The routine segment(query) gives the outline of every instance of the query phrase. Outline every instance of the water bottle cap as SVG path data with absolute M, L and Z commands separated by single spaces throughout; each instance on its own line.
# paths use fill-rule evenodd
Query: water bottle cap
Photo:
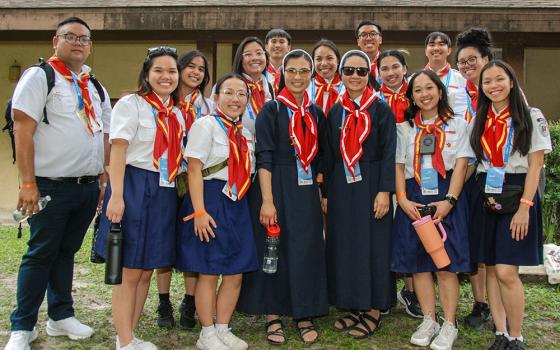
M 50 195 L 46 195 L 44 198 L 47 202 L 51 200 L 51 199 Z
M 267 236 L 272 237 L 279 237 L 280 235 L 280 229 L 279 225 L 275 224 L 273 225 L 269 225 L 267 228 Z

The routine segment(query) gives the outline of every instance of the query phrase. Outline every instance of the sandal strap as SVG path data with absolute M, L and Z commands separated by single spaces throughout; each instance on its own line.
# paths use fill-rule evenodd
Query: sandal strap
M 273 325 L 278 324 L 282 327 L 279 328 L 283 328 L 283 324 L 282 320 L 278 318 L 279 319 L 274 319 L 265 323 L 265 328 L 268 330 L 269 327 Z
M 317 332 L 317 331 L 314 324 L 313 319 L 309 318 L 305 319 L 301 319 L 296 321 L 296 325 L 300 334 L 302 337 L 306 334 L 313 331 Z M 307 326 L 300 326 L 300 322 L 301 324 L 303 322 L 310 322 L 311 324 Z
M 346 315 L 336 320 L 336 322 L 340 323 L 343 327 L 339 329 L 346 329 L 354 325 L 359 322 L 360 322 L 359 318 L 359 314 L 352 313 L 347 315 Z M 347 320 L 351 320 L 348 323 Z
M 362 313 L 360 316 L 360 320 L 361 322 L 367 330 L 371 333 L 374 329 L 373 330 L 365 320 L 366 319 L 370 321 L 375 325 L 375 329 L 379 328 L 380 320 L 380 318 L 375 318 L 369 314 L 367 313 Z

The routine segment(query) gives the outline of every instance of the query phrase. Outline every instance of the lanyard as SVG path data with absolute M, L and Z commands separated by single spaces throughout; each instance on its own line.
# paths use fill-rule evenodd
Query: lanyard
M 80 110 L 84 109 L 84 103 L 81 89 L 79 87 L 77 81 L 77 75 L 76 77 L 75 73 L 71 72 L 72 77 L 74 86 L 78 97 L 78 109 Z
M 509 130 L 506 142 L 506 147 L 504 157 L 504 167 L 506 166 L 509 160 L 510 152 L 512 144 L 513 132 L 514 130 L 513 125 L 513 121 L 510 123 L 512 123 L 509 128 L 511 130 Z M 490 163 L 490 161 L 487 156 L 485 156 L 486 160 Z
M 453 71 L 450 69 L 448 72 L 445 84 L 446 89 L 450 88 L 449 87 L 449 85 L 451 77 Z
M 247 104 L 247 110 L 249 114 L 249 116 L 251 120 L 255 120 L 254 115 L 254 114 L 253 110 L 251 106 L 250 99 L 249 102 Z

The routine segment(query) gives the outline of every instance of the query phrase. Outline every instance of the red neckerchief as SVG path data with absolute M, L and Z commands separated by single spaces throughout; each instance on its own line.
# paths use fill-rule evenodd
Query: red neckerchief
M 100 124 L 96 121 L 95 113 L 90 96 L 88 86 L 88 82 L 91 76 L 87 73 L 83 73 L 80 78 L 76 76 L 76 82 L 81 91 L 82 99 L 83 101 L 86 119 L 86 129 L 89 134 L 93 136 L 93 127 L 94 123 L 98 125 Z M 49 58 L 48 63 L 59 73 L 67 80 L 73 84 L 74 81 L 72 73 L 65 63 L 61 61 L 58 57 L 54 57 Z
M 472 108 L 475 113 L 476 113 L 478 101 L 478 89 L 476 85 L 470 81 L 467 80 L 466 89 L 468 96 L 468 98 L 470 98 Z M 467 108 L 465 118 L 468 123 L 475 117 L 471 112 L 469 108 Z
M 316 92 L 314 98 L 316 104 L 321 107 L 326 117 L 331 107 L 336 103 L 339 97 L 338 90 L 337 90 L 341 83 L 341 77 L 337 72 L 335 76 L 329 84 L 324 78 L 317 74 L 315 77 L 315 86 L 317 87 Z M 325 101 L 324 94 L 329 93 L 327 98 Z
M 449 71 L 451 67 L 449 63 L 447 63 L 442 69 L 436 72 L 436 71 L 431 68 L 429 64 L 426 65 L 425 68 L 431 70 L 435 72 L 439 78 L 441 78 L 446 75 Z
M 485 124 L 485 128 L 480 140 L 483 150 L 490 162 L 491 166 L 496 167 L 504 167 L 503 152 L 503 148 L 507 140 L 507 131 L 508 133 L 507 119 L 510 117 L 509 106 L 504 109 L 499 115 L 496 116 L 491 105 L 488 109 L 487 118 Z
M 427 135 L 434 134 L 436 139 L 436 145 L 434 154 L 431 156 L 433 168 L 444 178 L 446 178 L 446 173 L 444 161 L 442 155 L 442 151 L 445 145 L 445 133 L 442 127 L 444 120 L 438 116 L 433 124 L 424 125 L 422 120 L 420 111 L 418 111 L 414 119 L 414 124 L 419 130 L 416 135 L 415 140 L 413 165 L 414 167 L 414 175 L 417 182 L 421 187 L 421 166 L 422 164 L 420 152 L 420 144 L 422 136 Z
M 374 60 L 372 60 L 370 68 L 370 74 L 373 78 L 373 79 L 377 81 L 378 79 L 378 68 L 377 70 L 379 55 L 380 57 L 380 50 L 378 50 L 377 54 Z
M 399 123 L 404 122 L 404 114 L 405 110 L 409 107 L 409 101 L 405 95 L 408 85 L 404 79 L 403 83 L 400 89 L 396 93 L 387 87 L 383 84 L 380 89 L 380 93 L 383 93 L 386 101 L 392 110 L 398 124 Z
M 292 93 L 285 87 L 277 97 L 277 100 L 282 103 L 293 112 L 289 125 L 289 133 L 294 147 L 297 153 L 303 169 L 307 172 L 308 167 L 311 163 L 316 155 L 318 150 L 318 135 L 317 126 L 314 118 L 309 109 L 312 103 L 308 95 L 307 91 L 305 91 L 302 106 L 298 105 Z M 305 129 L 302 125 L 305 124 Z
M 274 67 L 270 62 L 268 66 L 267 65 L 267 70 L 268 74 L 272 75 L 273 79 L 273 89 L 275 96 L 277 96 L 279 91 L 278 92 L 280 80 L 282 73 L 282 71 L 280 67 L 277 71 Z
M 240 200 L 246 193 L 249 188 L 251 181 L 250 173 L 251 169 L 251 163 L 247 140 L 242 133 L 243 127 L 240 119 L 239 118 L 235 121 L 226 115 L 217 107 L 215 111 L 218 117 L 226 128 L 229 142 L 228 175 L 228 183 L 230 194 L 235 184 L 237 192 L 237 199 Z
M 194 107 L 194 104 L 200 94 L 200 90 L 195 88 L 191 94 L 189 101 L 185 101 L 182 97 L 180 103 L 180 108 L 183 118 L 185 122 L 185 127 L 188 134 L 192 125 L 197 117 L 197 113 Z
M 262 78 L 256 83 L 249 79 L 245 78 L 247 84 L 251 91 L 251 97 L 249 102 L 254 113 L 256 117 L 262 108 L 265 102 L 265 92 L 263 86 Z
M 352 176 L 354 176 L 354 166 L 359 160 L 363 153 L 362 144 L 368 136 L 371 130 L 371 123 L 370 116 L 367 110 L 377 98 L 372 89 L 368 87 L 365 90 L 360 101 L 359 109 L 356 109 L 354 102 L 350 97 L 348 91 L 342 94 L 340 103 L 346 112 L 346 117 L 341 131 L 340 144 L 340 149 L 343 160 Z
M 166 149 L 168 152 L 168 168 L 169 182 L 173 181 L 177 175 L 181 163 L 183 158 L 181 147 L 181 143 L 183 135 L 183 128 L 174 112 L 172 111 L 173 105 L 173 98 L 170 96 L 168 105 L 164 106 L 162 102 L 155 92 L 151 91 L 148 95 L 143 96 L 144 100 L 150 104 L 157 112 L 156 122 L 157 126 L 156 134 L 153 151 L 153 163 L 156 169 L 159 169 L 159 160 Z

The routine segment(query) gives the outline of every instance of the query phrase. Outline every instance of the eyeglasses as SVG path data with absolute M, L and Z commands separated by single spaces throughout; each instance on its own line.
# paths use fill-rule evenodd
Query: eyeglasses
M 253 52 L 246 52 L 242 53 L 242 55 L 245 59 L 246 58 L 250 59 L 254 57 L 261 58 L 265 56 L 266 55 L 264 51 L 260 50 L 259 51 Z
M 477 56 L 470 56 L 466 59 L 468 60 L 459 60 L 457 63 L 457 67 L 460 68 L 466 67 L 467 65 L 470 66 L 476 65 L 478 58 Z
M 311 73 L 311 69 L 307 68 L 295 69 L 297 68 L 288 68 L 283 71 L 287 74 L 285 75 L 289 75 L 293 77 L 297 76 L 298 74 L 301 76 L 306 76 L 310 74 Z
M 57 35 L 57 37 L 61 37 L 66 41 L 73 44 L 77 42 L 84 46 L 90 45 L 92 41 L 90 37 L 85 35 L 81 36 L 71 33 L 67 33 L 65 34 L 61 34 Z
M 360 39 L 362 39 L 364 40 L 369 38 L 374 39 L 381 35 L 377 32 L 363 32 L 358 35 L 359 40 Z
M 358 76 L 363 77 L 367 76 L 370 70 L 368 69 L 370 68 L 362 67 L 343 67 L 342 69 L 342 73 L 346 76 L 351 76 L 356 72 Z
M 148 48 L 147 53 L 147 58 L 150 58 L 155 55 L 166 55 L 164 54 L 171 55 L 177 55 L 177 49 L 172 47 L 162 46 L 158 46 L 160 47 L 156 47 Z
M 236 95 L 237 98 L 241 100 L 243 99 L 247 99 L 248 95 L 247 91 L 243 90 L 236 90 L 238 91 L 231 89 L 225 89 L 220 92 L 229 99 L 233 99 Z

